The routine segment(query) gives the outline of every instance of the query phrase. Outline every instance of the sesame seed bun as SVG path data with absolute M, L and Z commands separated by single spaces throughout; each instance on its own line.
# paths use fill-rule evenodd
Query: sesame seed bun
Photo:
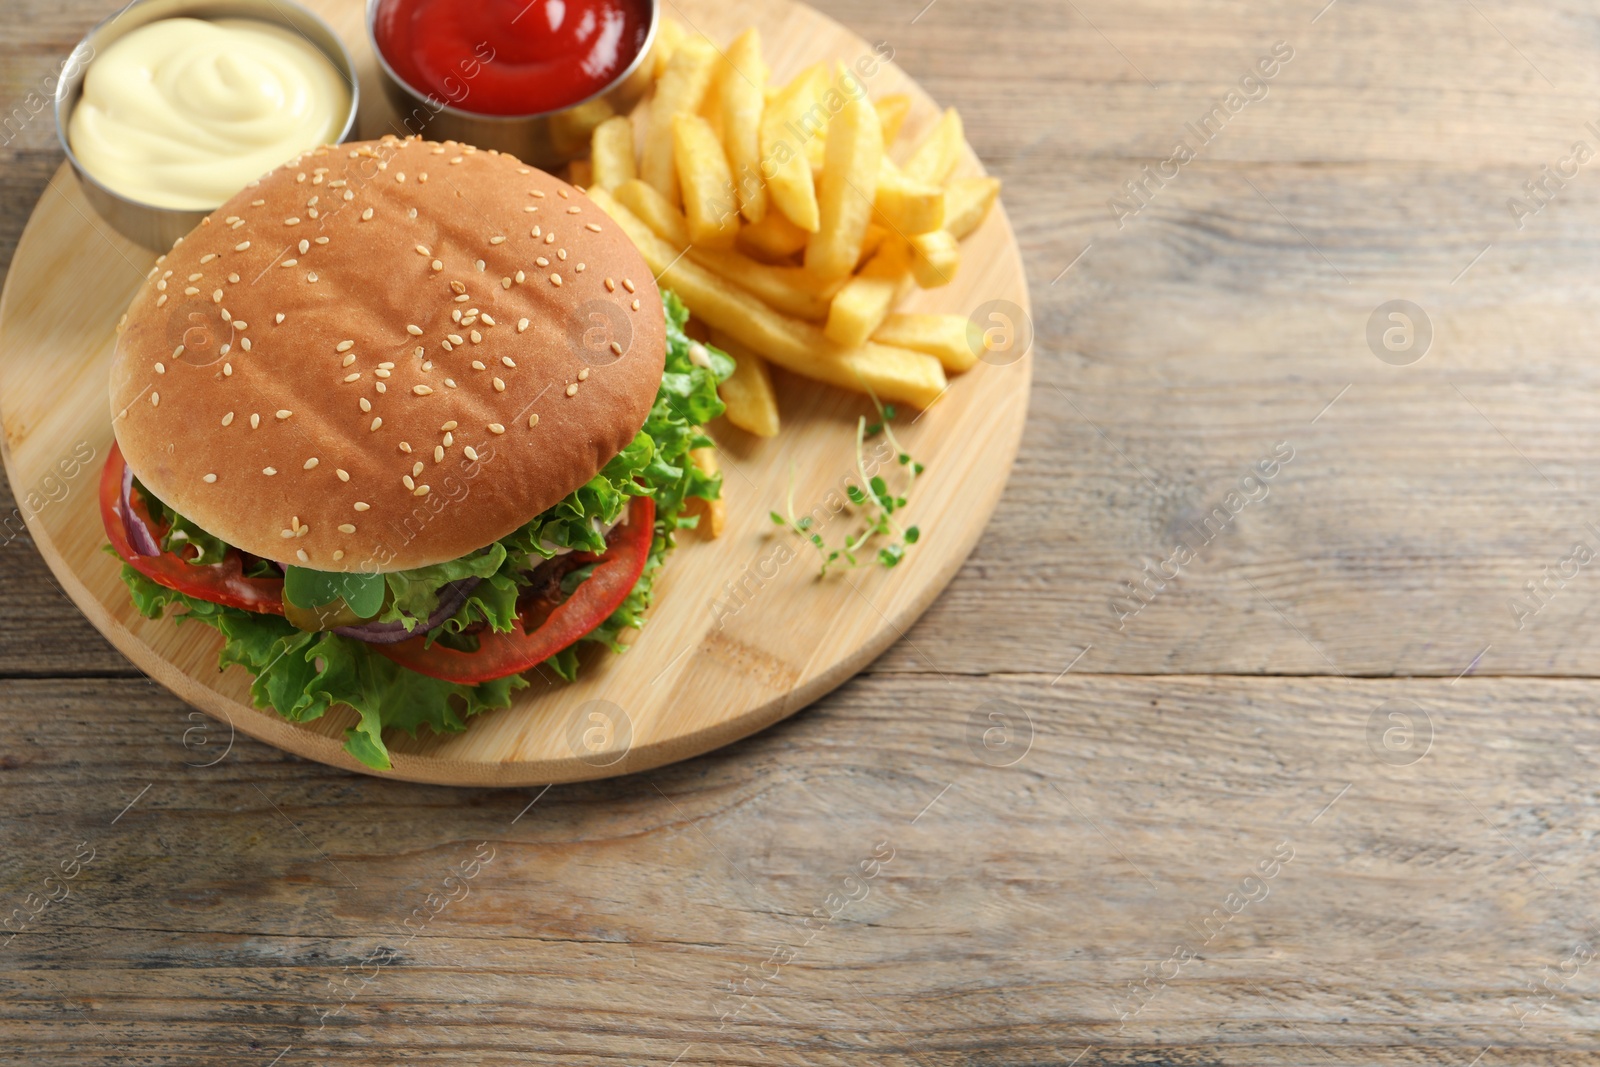
M 456 144 L 388 139 L 320 148 L 279 168 L 225 203 L 159 261 L 129 308 L 112 363 L 110 390 L 114 433 L 129 465 L 148 491 L 207 531 L 244 551 L 282 563 L 325 570 L 397 571 L 452 560 L 506 536 L 586 482 L 637 435 L 657 394 L 664 362 L 664 313 L 651 273 L 633 244 L 582 192 L 509 156 Z

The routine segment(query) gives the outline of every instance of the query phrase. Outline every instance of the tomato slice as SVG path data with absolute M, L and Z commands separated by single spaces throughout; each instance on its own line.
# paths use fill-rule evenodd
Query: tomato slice
M 654 538 L 655 503 L 651 497 L 632 497 L 626 523 L 614 527 L 593 571 L 566 600 L 554 606 L 538 601 L 522 606 L 517 625 L 509 632 L 485 630 L 478 634 L 479 648 L 474 653 L 452 649 L 436 643 L 426 648 L 423 636 L 394 644 L 369 646 L 372 650 L 413 671 L 446 681 L 472 685 L 527 671 L 565 649 L 601 624 L 626 598 L 644 571 Z
M 133 549 L 122 521 L 121 489 L 126 464 L 118 445 L 114 440 L 99 485 L 99 499 L 103 525 L 113 547 L 122 559 L 142 574 L 161 585 L 193 597 L 226 606 L 262 613 L 283 615 L 282 579 L 246 577 L 243 573 L 243 557 L 232 548 L 221 563 L 207 565 L 192 564 L 171 551 L 155 556 L 142 555 Z M 134 493 L 129 496 L 139 518 L 160 538 L 165 532 L 157 529 L 144 505 Z

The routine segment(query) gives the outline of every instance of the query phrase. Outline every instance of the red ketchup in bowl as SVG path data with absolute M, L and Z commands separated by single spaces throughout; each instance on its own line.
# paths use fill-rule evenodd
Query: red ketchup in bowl
M 374 36 L 384 59 L 401 79 L 417 91 L 469 113 L 498 116 L 520 116 L 559 110 L 603 90 L 632 63 L 643 49 L 650 19 L 647 0 L 383 0 L 375 17 Z

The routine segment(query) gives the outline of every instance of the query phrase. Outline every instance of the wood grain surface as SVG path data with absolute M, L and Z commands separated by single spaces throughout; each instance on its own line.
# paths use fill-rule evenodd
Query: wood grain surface
M 1600 125 L 1600 21 L 1581 4 L 1307 2 L 902 0 L 819 4 L 866 39 L 892 41 L 898 63 L 939 101 L 961 107 L 974 149 L 999 174 L 1034 285 L 1037 375 L 1018 469 L 984 538 L 942 599 L 870 670 L 799 716 L 710 757 L 614 781 L 511 793 L 443 790 L 348 776 L 249 741 L 228 738 L 134 671 L 61 598 L 25 537 L 0 547 L 0 704 L 14 729 L 0 754 L 0 886 L 16 909 L 86 840 L 96 859 L 0 956 L 0 1051 L 29 1063 L 872 1064 L 1450 1064 L 1600 1064 L 1595 905 L 1597 582 L 1585 565 L 1518 630 L 1509 602 L 1595 536 L 1596 379 L 1588 343 L 1600 301 L 1600 185 L 1590 163 L 1518 227 L 1505 203 Z M 1296 51 L 1268 88 L 1120 230 L 1106 204 L 1281 41 Z M 1282 441 L 1295 455 L 1221 534 L 1119 631 L 1109 602 Z M 95 3 L 23 1 L 0 47 L 0 92 L 17 101 L 102 11 Z M 48 125 L 33 123 L 8 145 L 0 237 L 12 241 L 59 160 Z M 1436 328 L 1430 353 L 1409 367 L 1379 362 L 1364 338 L 1373 309 L 1394 298 L 1419 303 Z M 403 923 L 474 856 L 485 841 L 495 857 L 420 931 Z

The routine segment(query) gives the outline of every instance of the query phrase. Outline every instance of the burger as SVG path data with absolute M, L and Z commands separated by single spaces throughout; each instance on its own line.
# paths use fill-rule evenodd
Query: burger
M 472 714 L 506 705 L 534 670 L 573 680 L 589 645 L 620 651 L 643 622 L 654 579 L 679 529 L 694 526 L 693 501 L 717 498 L 721 480 L 692 462 L 691 451 L 711 445 L 700 427 L 723 410 L 715 389 L 734 369 L 728 356 L 686 337 L 683 305 L 657 289 L 639 251 L 580 190 L 509 156 L 454 143 L 391 139 L 318 148 L 267 174 L 214 212 L 156 263 L 121 324 L 109 381 L 114 443 L 101 480 L 102 517 L 135 608 L 146 617 L 202 622 L 222 635 L 221 663 L 250 671 L 253 702 L 300 723 L 345 704 L 359 713 L 345 750 L 371 768 L 389 767 L 384 730 L 459 732 Z

